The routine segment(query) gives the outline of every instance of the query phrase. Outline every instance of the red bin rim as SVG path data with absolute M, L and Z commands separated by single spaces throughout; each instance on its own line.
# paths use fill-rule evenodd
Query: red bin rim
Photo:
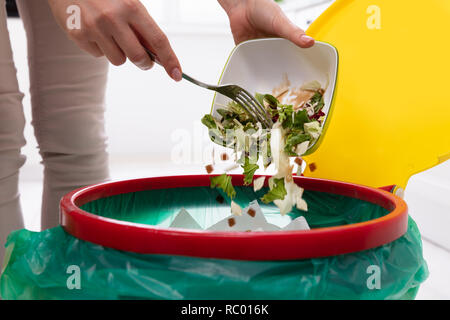
M 238 260 L 292 260 L 325 257 L 371 249 L 394 241 L 406 233 L 408 224 L 408 214 L 406 202 L 387 191 L 350 183 L 305 177 L 293 177 L 296 183 L 307 190 L 332 193 L 359 199 L 376 204 L 386 209 L 390 212 L 382 217 L 364 222 L 341 226 L 318 228 L 306 231 L 246 232 L 217 232 L 202 230 L 191 230 L 161 227 L 117 220 L 96 215 L 80 209 L 83 204 L 102 198 L 120 194 L 155 189 L 210 186 L 210 175 L 187 175 L 183 176 L 164 176 L 103 183 L 78 189 L 64 196 L 60 204 L 60 221 L 63 228 L 70 234 L 77 238 L 114 249 L 146 254 L 158 254 Z M 243 175 L 232 175 L 233 185 L 243 185 Z

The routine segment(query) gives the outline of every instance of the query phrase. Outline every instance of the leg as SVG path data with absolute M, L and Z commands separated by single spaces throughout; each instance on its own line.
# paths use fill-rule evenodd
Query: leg
M 107 77 L 108 62 L 103 58 L 95 58 L 82 51 L 68 38 L 55 22 L 46 0 L 19 0 L 18 4 L 19 12 L 23 20 L 28 40 L 28 54 L 30 73 L 33 124 L 44 166 L 44 188 L 42 210 L 42 229 L 57 226 L 59 221 L 59 201 L 62 196 L 75 188 L 108 180 L 108 159 L 106 151 L 106 138 L 104 130 L 104 96 Z
M 5 0 L 0 0 L 0 268 L 3 262 L 4 248 L 7 235 L 15 229 L 23 228 L 23 223 L 19 199 L 18 184 L 19 169 L 25 163 L 25 158 L 21 153 L 21 148 L 25 143 L 23 132 L 25 122 L 22 105 L 23 94 L 19 90 L 12 54 L 8 32 L 6 24 Z

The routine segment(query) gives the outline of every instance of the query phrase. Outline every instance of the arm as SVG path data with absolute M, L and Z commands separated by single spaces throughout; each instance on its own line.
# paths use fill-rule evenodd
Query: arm
M 288 19 L 279 6 L 272 0 L 218 0 L 218 1 L 229 17 L 231 30 L 236 44 L 251 39 L 269 37 L 279 37 L 287 39 L 299 46 L 304 48 L 311 47 L 314 43 L 314 39 L 306 35 L 305 32 Z

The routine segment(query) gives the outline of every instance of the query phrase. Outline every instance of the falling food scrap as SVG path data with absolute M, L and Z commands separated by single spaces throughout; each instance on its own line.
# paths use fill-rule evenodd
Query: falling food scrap
M 297 207 L 299 210 L 308 211 L 308 207 L 306 201 L 303 199 L 301 198 L 297 200 Z
M 296 157 L 294 161 L 297 165 L 301 166 L 303 162 L 303 160 L 301 158 L 297 157 Z
M 290 174 L 285 177 L 285 182 L 288 183 L 293 181 L 293 177 L 292 174 Z
M 227 174 L 228 172 L 236 169 L 240 167 L 238 164 L 235 163 L 231 165 L 224 169 L 224 170 Z
M 256 178 L 253 182 L 254 187 L 254 191 L 256 192 L 261 189 L 264 185 L 265 177 L 258 177 L 260 178 Z
M 218 203 L 223 204 L 225 199 L 224 200 L 223 196 L 219 195 L 216 197 L 216 200 Z
M 206 165 L 205 168 L 208 174 L 211 174 L 209 173 L 213 172 L 214 168 L 212 165 Z
M 310 165 L 309 163 L 309 168 L 311 172 L 314 172 L 317 168 L 316 164 L 315 163 L 311 163 Z
M 243 211 L 247 214 L 237 215 L 230 215 L 217 222 L 205 229 L 199 225 L 193 217 L 183 208 L 178 213 L 178 214 L 172 222 L 170 226 L 172 228 L 179 228 L 199 230 L 218 231 L 230 231 L 245 232 L 295 230 L 309 230 L 309 227 L 305 218 L 302 216 L 290 221 L 288 225 L 282 228 L 274 224 L 268 222 L 259 205 L 257 200 L 253 200 L 246 209 L 241 209 L 234 201 L 232 206 L 236 206 L 241 211 Z M 307 203 L 302 199 L 296 199 L 301 202 L 296 203 L 300 210 L 307 211 Z
M 242 209 L 236 202 L 232 201 L 231 202 L 231 210 L 232 214 L 233 214 L 237 216 L 241 216 L 242 214 Z
M 229 157 L 227 153 L 222 153 L 221 155 L 221 159 L 222 161 L 226 161 L 230 158 Z

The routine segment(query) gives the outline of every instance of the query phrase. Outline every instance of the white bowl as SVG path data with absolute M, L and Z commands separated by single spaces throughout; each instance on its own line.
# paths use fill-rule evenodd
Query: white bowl
M 325 106 L 323 110 L 326 115 L 323 126 L 326 127 L 334 94 L 337 74 L 338 56 L 336 48 L 327 43 L 317 41 L 312 48 L 300 48 L 288 40 L 277 38 L 264 39 L 250 40 L 242 43 L 235 47 L 231 53 L 222 74 L 218 84 L 237 84 L 252 93 L 271 93 L 273 89 L 282 83 L 283 75 L 287 74 L 292 87 L 298 87 L 307 81 L 318 80 L 324 88 L 328 84 L 324 97 Z M 222 107 L 228 103 L 230 99 L 220 94 L 215 94 L 212 109 L 212 116 L 219 117 L 215 110 Z M 313 144 L 308 148 L 311 152 Z

